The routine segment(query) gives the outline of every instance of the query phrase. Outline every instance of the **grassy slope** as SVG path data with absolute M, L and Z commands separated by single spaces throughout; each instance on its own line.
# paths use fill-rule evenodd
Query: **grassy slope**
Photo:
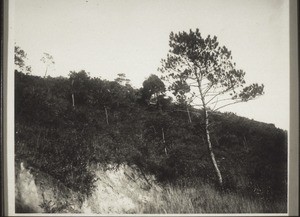
M 161 195 L 157 195 L 157 202 L 143 205 L 138 212 L 165 213 L 192 212 L 280 212 L 286 208 L 286 132 L 271 125 L 254 121 L 231 114 L 225 114 L 219 113 L 212 116 L 214 123 L 212 135 L 216 156 L 226 183 L 227 193 L 221 193 L 211 185 L 193 183 L 179 187 L 174 185 L 179 178 L 186 178 L 190 180 L 199 180 L 212 183 L 214 178 L 204 142 L 201 121 L 201 116 L 193 114 L 191 125 L 187 121 L 187 115 L 183 112 L 178 112 L 181 108 L 172 104 L 165 106 L 161 112 L 156 106 L 150 107 L 138 101 L 135 90 L 127 89 L 113 82 L 100 82 L 96 80 L 87 80 L 82 85 L 82 102 L 73 109 L 70 97 L 69 80 L 62 78 L 49 78 L 45 79 L 17 73 L 16 100 L 16 157 L 17 161 L 25 161 L 40 170 L 47 173 L 73 190 L 87 194 L 92 192 L 93 174 L 87 170 L 88 163 L 93 162 L 105 164 L 110 163 L 137 165 L 147 173 L 155 174 L 158 180 L 168 183 L 174 183 Z M 107 124 L 103 105 L 108 106 L 109 124 Z M 162 128 L 164 131 L 165 143 L 162 142 Z M 167 153 L 164 152 L 164 144 L 167 148 Z

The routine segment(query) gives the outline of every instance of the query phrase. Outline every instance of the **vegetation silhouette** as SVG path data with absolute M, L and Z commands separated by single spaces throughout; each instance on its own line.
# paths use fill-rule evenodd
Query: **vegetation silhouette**
M 186 103 L 174 102 L 166 96 L 164 84 L 158 77 L 153 75 L 146 79 L 141 89 L 134 89 L 122 73 L 116 81 L 110 81 L 97 78 L 91 78 L 88 73 L 83 70 L 70 72 L 69 78 L 48 76 L 44 77 L 34 76 L 19 68 L 15 71 L 15 157 L 16 163 L 22 162 L 48 174 L 62 183 L 69 188 L 88 197 L 95 187 L 96 178 L 94 172 L 89 169 L 89 165 L 96 164 L 135 165 L 142 173 L 155 175 L 157 181 L 162 184 L 176 185 L 184 180 L 211 183 L 215 183 L 215 176 L 210 172 L 214 169 L 211 163 L 211 157 L 207 151 L 207 116 L 204 108 L 198 109 Z M 222 113 L 218 111 L 209 110 L 210 124 L 210 139 L 214 144 L 214 154 L 220 170 L 223 174 L 222 181 L 223 191 L 246 195 L 250 198 L 262 198 L 266 201 L 283 201 L 286 205 L 287 187 L 287 132 L 271 124 L 263 123 L 236 115 L 232 113 Z M 243 99 L 244 95 L 238 95 Z

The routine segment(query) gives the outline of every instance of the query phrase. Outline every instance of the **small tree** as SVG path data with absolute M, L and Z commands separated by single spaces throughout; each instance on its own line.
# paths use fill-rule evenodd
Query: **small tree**
M 170 49 L 166 59 L 162 59 L 162 67 L 158 69 L 163 73 L 162 78 L 170 82 L 169 90 L 172 90 L 177 99 L 185 99 L 193 105 L 201 107 L 204 115 L 205 125 L 205 135 L 208 151 L 220 185 L 223 183 L 222 176 L 215 158 L 210 137 L 210 121 L 209 114 L 212 112 L 236 103 L 249 101 L 264 93 L 264 85 L 253 84 L 245 86 L 244 71 L 236 68 L 236 64 L 232 60 L 231 52 L 224 46 L 220 47 L 216 36 L 212 37 L 209 35 L 204 39 L 197 28 L 196 31 L 182 32 L 175 34 L 171 32 L 169 41 Z
M 26 71 L 24 72 L 29 73 L 31 72 L 31 66 L 27 66 L 25 62 L 26 58 L 27 60 L 27 55 L 24 50 L 22 50 L 19 46 L 15 45 L 14 50 L 14 63 L 16 67 L 16 69 L 18 69 L 22 71 Z
M 127 86 L 130 85 L 130 79 L 128 79 L 126 78 L 126 74 L 122 73 L 118 73 L 120 74 L 116 74 L 119 76 L 114 80 L 121 85 Z
M 39 60 L 41 61 L 45 64 L 46 68 L 44 77 L 46 77 L 49 67 L 53 67 L 55 63 L 53 56 L 47 53 L 44 53 L 42 58 Z
M 88 98 L 88 83 L 90 80 L 90 78 L 89 73 L 84 70 L 82 70 L 78 72 L 74 71 L 70 71 L 69 75 L 69 79 L 71 83 L 72 99 L 72 104 L 75 109 L 76 104 L 77 104 L 82 105 L 86 103 Z
M 164 95 L 164 94 L 166 90 L 165 85 L 157 75 L 152 74 L 143 82 L 142 97 L 143 99 L 147 101 L 150 101 L 151 97 L 154 97 L 156 101 L 157 100 L 159 95 Z

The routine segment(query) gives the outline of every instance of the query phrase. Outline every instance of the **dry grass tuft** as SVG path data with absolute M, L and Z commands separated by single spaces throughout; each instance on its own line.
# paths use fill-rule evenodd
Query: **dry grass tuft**
M 220 192 L 210 185 L 205 183 L 201 184 L 197 184 L 193 187 L 173 186 L 170 185 L 166 186 L 162 192 L 152 197 L 153 200 L 149 203 L 141 205 L 137 213 L 153 213 L 172 214 L 195 213 L 287 213 L 286 204 L 282 202 L 266 201 L 258 198 L 254 199 L 251 199 L 245 195 L 241 195 L 237 193 L 229 192 Z

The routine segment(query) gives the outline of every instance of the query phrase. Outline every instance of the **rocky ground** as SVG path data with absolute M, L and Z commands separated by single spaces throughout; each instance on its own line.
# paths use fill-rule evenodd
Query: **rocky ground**
M 148 176 L 144 177 L 138 169 L 134 167 L 130 167 L 126 165 L 122 165 L 117 168 L 113 166 L 104 169 L 100 166 L 94 165 L 89 168 L 95 172 L 97 178 L 96 187 L 91 196 L 87 197 L 73 191 L 65 186 L 57 180 L 46 174 L 21 163 L 16 166 L 16 186 L 15 190 L 16 200 L 16 212 L 54 213 L 90 213 L 109 214 L 132 213 L 139 213 L 143 212 L 143 203 L 149 203 L 156 200 L 155 195 L 163 190 L 155 183 L 154 177 Z

